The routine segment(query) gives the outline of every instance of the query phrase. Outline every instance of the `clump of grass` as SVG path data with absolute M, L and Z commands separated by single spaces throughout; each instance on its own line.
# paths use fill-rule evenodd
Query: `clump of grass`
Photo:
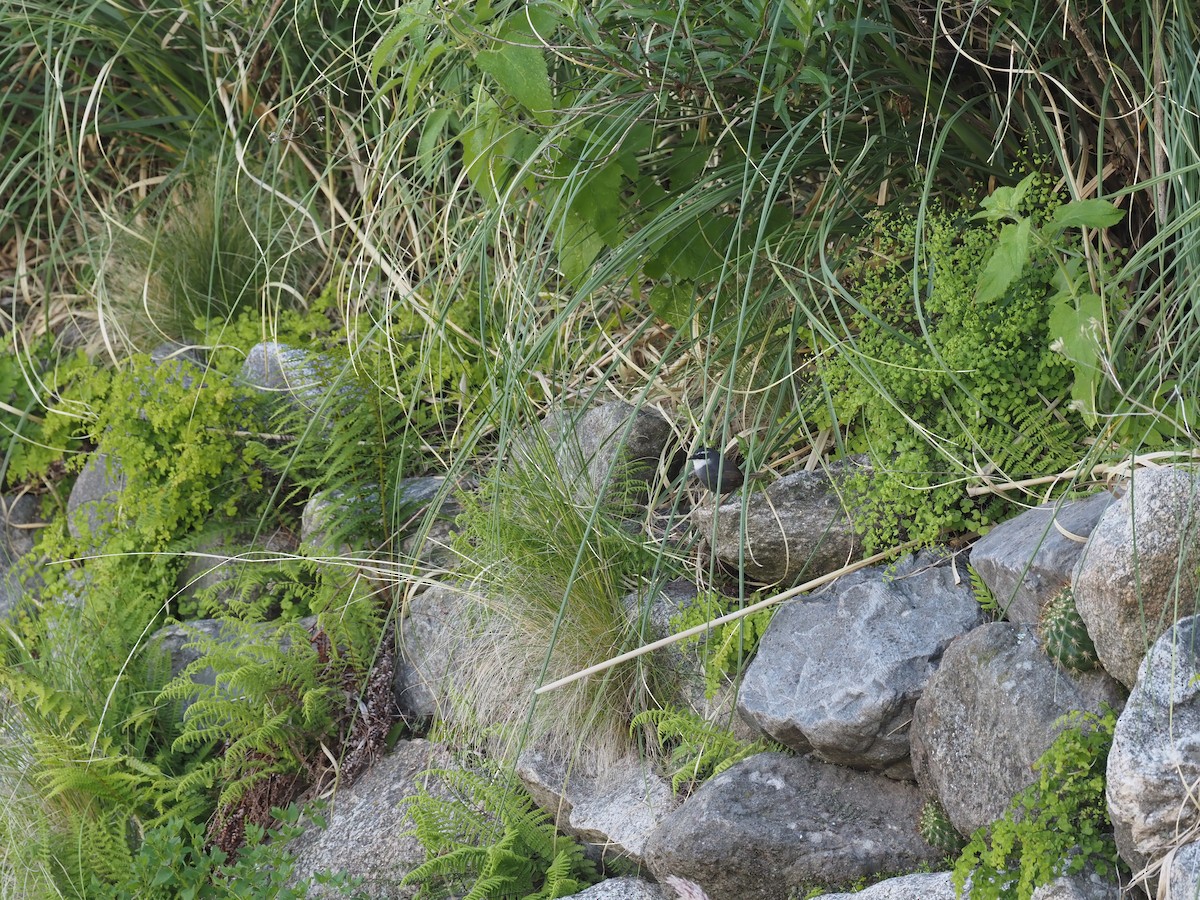
M 107 327 L 138 349 L 147 350 L 164 341 L 194 342 L 202 339 L 203 321 L 230 321 L 249 308 L 275 308 L 274 299 L 284 292 L 300 299 L 312 281 L 316 260 L 304 221 L 283 207 L 278 197 L 219 163 L 209 170 L 179 177 L 158 214 L 142 214 L 110 240 L 104 260 L 97 266 L 96 291 Z
M 637 536 L 622 528 L 623 496 L 619 477 L 616 497 L 585 499 L 586 474 L 576 480 L 564 475 L 552 449 L 541 440 L 511 451 L 508 462 L 496 466 L 477 495 L 468 499 L 459 521 L 458 548 L 473 590 L 471 621 L 461 623 L 470 645 L 471 664 L 458 672 L 450 714 L 458 724 L 489 723 L 488 743 L 501 755 L 512 758 L 526 746 L 553 747 L 567 756 L 583 751 L 589 762 L 600 765 L 629 749 L 629 720 L 648 705 L 655 678 L 646 657 L 535 698 L 536 687 L 610 658 L 637 645 L 636 612 L 627 611 L 621 600 L 634 587 L 633 576 L 648 568 L 647 554 Z

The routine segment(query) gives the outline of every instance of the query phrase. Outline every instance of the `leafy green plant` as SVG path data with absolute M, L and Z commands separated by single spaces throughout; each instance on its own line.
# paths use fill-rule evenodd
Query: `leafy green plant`
M 745 667 L 753 656 L 777 609 L 769 608 L 748 615 L 686 640 L 684 645 L 699 645 L 702 654 L 706 696 L 712 699 L 728 682 L 730 677 L 737 676 Z M 701 593 L 687 606 L 671 618 L 672 629 L 683 631 L 735 611 L 737 600 L 711 591 Z M 759 599 L 757 594 L 748 597 L 743 605 L 751 605 Z
M 973 834 L 954 867 L 953 877 L 957 897 L 963 895 L 970 880 L 970 900 L 1029 900 L 1035 888 L 1063 874 L 1076 874 L 1089 865 L 1102 876 L 1114 874 L 1120 865 L 1108 815 L 1104 790 L 1106 763 L 1117 715 L 1110 709 L 1102 715 L 1078 712 L 1072 714 L 1069 726 L 1034 765 L 1038 780 L 1016 796 L 1005 816 Z
M 160 693 L 158 703 L 191 700 L 171 751 L 184 755 L 219 746 L 220 752 L 205 759 L 180 778 L 175 789 L 182 794 L 218 786 L 218 809 L 227 813 L 260 782 L 275 775 L 296 778 L 303 784 L 325 759 L 319 748 L 344 726 L 346 691 L 358 689 L 374 658 L 382 630 L 382 615 L 374 599 L 331 575 L 326 568 L 318 568 L 308 601 L 318 618 L 313 631 L 294 621 L 265 623 L 256 618 L 223 617 L 218 636 L 196 635 L 188 645 L 199 653 Z M 194 676 L 210 668 L 216 673 L 212 684 L 194 680 Z
M 968 565 L 968 571 L 970 583 L 974 597 L 983 612 L 996 618 L 1002 617 L 1003 612 L 998 601 L 977 570 L 972 566 Z
M 872 547 L 889 545 L 903 537 L 932 542 L 944 531 L 976 531 L 1000 519 L 1007 507 L 1001 497 L 970 497 L 964 487 L 973 480 L 998 477 L 1006 480 L 1063 469 L 1080 457 L 1088 430 L 1081 412 L 1059 408 L 1075 377 L 1068 359 L 1050 348 L 1054 337 L 1045 309 L 1062 298 L 1061 272 L 1070 270 L 1061 256 L 1082 253 L 1082 245 L 1064 235 L 1067 224 L 1091 216 L 1059 201 L 1043 176 L 1029 176 L 1019 197 L 1026 242 L 1011 237 L 1003 252 L 992 252 L 999 236 L 996 224 L 968 225 L 950 210 L 927 209 L 922 223 L 908 213 L 879 217 L 868 239 L 871 251 L 850 267 L 844 282 L 854 301 L 849 323 L 854 335 L 822 368 L 830 405 L 814 410 L 819 418 L 832 409 L 828 423 L 848 427 L 847 449 L 870 454 L 872 469 L 850 478 L 848 486 L 863 506 L 867 543 Z M 997 259 L 1010 259 L 1013 244 L 1028 249 L 1029 259 L 999 273 Z M 1013 193 L 988 204 L 986 216 L 1016 200 Z
M 1052 348 L 1070 360 L 1074 375 L 1071 392 L 1072 404 L 1090 426 L 1097 422 L 1097 391 L 1101 381 L 1101 360 L 1112 356 L 1108 338 L 1110 317 L 1106 298 L 1092 289 L 1081 246 L 1069 250 L 1063 234 L 1073 228 L 1105 229 L 1119 223 L 1126 213 L 1103 199 L 1077 200 L 1054 206 L 1049 217 L 1040 219 L 1024 212 L 1027 195 L 1038 186 L 1039 174 L 1031 173 L 1013 187 L 1000 187 L 982 202 L 983 210 L 973 218 L 1002 223 L 996 245 L 980 275 L 975 300 L 984 305 L 1002 298 L 1035 259 L 1049 259 L 1056 266 L 1049 282 L 1055 290 L 1046 301 L 1050 311 L 1048 325 Z
M 451 799 L 436 795 L 422 784 L 418 793 L 401 801 L 415 826 L 412 832 L 424 847 L 428 859 L 405 877 L 404 884 L 420 886 L 420 898 L 456 896 L 455 890 L 467 890 L 463 900 L 518 898 L 525 900 L 550 900 L 576 893 L 599 880 L 595 864 L 584 856 L 582 845 L 557 833 L 548 815 L 537 807 L 513 777 L 497 773 L 481 774 L 459 769 L 439 769 L 428 773 L 452 793 Z
M 738 739 L 727 729 L 721 728 L 692 712 L 676 708 L 645 710 L 636 716 L 631 723 L 631 731 L 652 725 L 655 740 L 662 751 L 670 748 L 669 767 L 671 771 L 672 789 L 677 792 L 684 786 L 695 786 L 719 774 L 738 762 L 757 753 L 786 750 L 782 746 L 763 738 L 749 743 Z
M 304 831 L 297 825 L 298 809 L 272 809 L 281 826 L 268 830 L 256 825 L 248 825 L 245 846 L 235 857 L 208 843 L 203 824 L 174 815 L 144 832 L 128 866 L 110 881 L 92 876 L 87 896 L 96 900 L 126 900 L 132 896 L 148 900 L 215 900 L 252 897 L 256 900 L 302 900 L 309 895 L 308 885 L 290 886 L 293 864 L 284 845 Z M 356 882 L 343 874 L 318 873 L 315 878 L 316 883 L 333 888 L 348 897 Z

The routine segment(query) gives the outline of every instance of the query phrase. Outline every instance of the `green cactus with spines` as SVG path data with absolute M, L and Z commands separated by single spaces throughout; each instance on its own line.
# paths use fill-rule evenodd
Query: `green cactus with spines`
M 922 838 L 928 845 L 949 855 L 957 855 L 965 845 L 965 840 L 951 823 L 945 810 L 936 800 L 930 799 L 923 807 L 919 815 L 918 830 Z
M 1047 654 L 1068 671 L 1079 673 L 1094 670 L 1099 663 L 1094 644 L 1078 611 L 1072 589 L 1068 586 L 1051 598 L 1043 607 L 1040 624 L 1040 631 Z

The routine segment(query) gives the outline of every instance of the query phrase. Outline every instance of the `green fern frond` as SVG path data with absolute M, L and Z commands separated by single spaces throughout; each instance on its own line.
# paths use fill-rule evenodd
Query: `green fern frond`
M 630 730 L 653 725 L 654 737 L 661 749 L 670 749 L 671 782 L 673 791 L 678 792 L 683 785 L 700 783 L 718 775 L 737 762 L 757 753 L 784 749 L 779 745 L 763 739 L 748 743 L 738 739 L 730 731 L 717 727 L 695 713 L 674 707 L 646 711 L 633 718 Z
M 595 865 L 584 857 L 582 847 L 557 833 L 547 813 L 537 808 L 512 777 L 498 774 L 488 777 L 474 771 L 441 769 L 428 772 L 454 795 L 454 800 L 437 797 L 424 790 L 402 802 L 414 825 L 412 832 L 426 850 L 426 861 L 406 876 L 405 884 L 420 884 L 422 897 L 432 896 L 436 887 L 469 889 L 468 898 L 567 897 L 597 880 Z

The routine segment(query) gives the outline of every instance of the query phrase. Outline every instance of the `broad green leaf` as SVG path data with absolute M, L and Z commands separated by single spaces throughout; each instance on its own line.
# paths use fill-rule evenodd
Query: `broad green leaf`
M 520 127 L 511 125 L 502 116 L 498 107 L 485 91 L 480 90 L 477 95 L 474 121 L 458 135 L 463 152 L 463 166 L 470 180 L 480 194 L 492 201 L 498 200 L 498 192 L 504 189 L 517 160 L 526 159 L 530 142 L 536 142 L 536 138 Z
M 623 176 L 619 164 L 615 161 L 588 174 L 572 199 L 571 211 L 589 223 L 598 235 L 611 246 L 615 246 L 625 234 L 620 220 L 626 208 L 621 196 Z
M 1096 397 L 1101 375 L 1099 364 L 1103 350 L 1105 312 L 1103 299 L 1092 292 L 1079 296 L 1077 304 L 1070 296 L 1061 296 L 1053 307 L 1048 324 L 1052 340 L 1051 349 L 1062 354 L 1071 361 L 1074 372 L 1072 395 L 1073 404 L 1080 410 L 1089 426 L 1096 423 Z
M 503 89 L 529 111 L 541 123 L 549 126 L 553 121 L 554 101 L 544 52 L 538 46 L 523 46 L 522 42 L 535 45 L 538 41 L 531 33 L 517 33 L 508 38 L 516 43 L 500 44 L 497 49 L 480 51 L 474 59 L 481 70 L 492 76 Z
M 578 285 L 586 278 L 592 263 L 605 246 L 604 242 L 587 220 L 569 211 L 562 219 L 554 237 L 555 246 L 558 254 L 560 268 L 563 274 L 571 283 Z
M 451 114 L 448 108 L 436 109 L 427 117 L 418 143 L 416 160 L 422 171 L 427 177 L 431 175 L 434 168 L 437 147 L 442 143 L 444 130 Z
M 690 282 L 660 282 L 655 283 L 649 294 L 649 302 L 652 310 L 656 316 L 677 329 L 681 329 L 685 326 L 695 310 L 696 286 Z
M 1071 202 L 1055 209 L 1053 217 L 1055 224 L 1062 229 L 1073 227 L 1105 228 L 1116 224 L 1125 216 L 1125 212 L 1108 201 L 1100 199 L 1091 199 Z
M 432 0 L 419 0 L 419 2 L 407 4 L 397 12 L 397 22 L 378 42 L 372 54 L 370 72 L 372 83 L 376 80 L 382 68 L 392 64 L 395 60 L 402 42 L 427 21 L 426 17 Z
M 1002 229 L 995 249 L 981 273 L 976 292 L 976 301 L 981 304 L 989 303 L 1003 296 L 1013 282 L 1021 276 L 1028 258 L 1028 248 L 1032 221 L 1023 218 L 1019 222 L 1006 224 Z
M 992 194 L 981 201 L 983 211 L 974 215 L 971 219 L 979 219 L 993 221 L 998 221 L 1005 218 L 1020 219 L 1019 206 L 1033 183 L 1035 175 L 1031 173 L 1014 187 L 999 187 Z

